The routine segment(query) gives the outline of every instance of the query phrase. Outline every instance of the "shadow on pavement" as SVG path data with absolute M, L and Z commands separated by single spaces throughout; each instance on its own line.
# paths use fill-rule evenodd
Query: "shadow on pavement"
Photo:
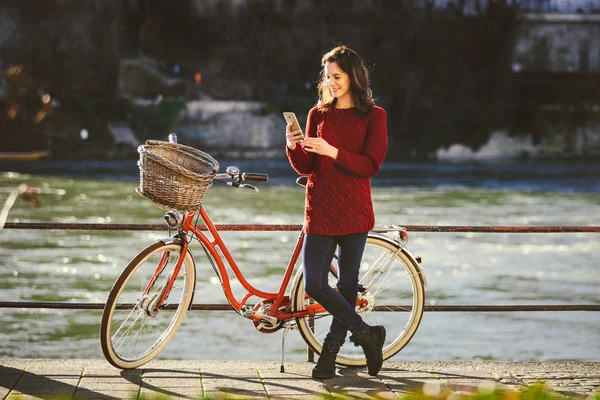
M 12 391 L 31 396 L 44 398 L 55 397 L 62 395 L 78 398 L 80 397 L 87 398 L 91 397 L 102 400 L 115 399 L 115 397 L 95 392 L 88 389 L 81 389 L 74 385 L 50 378 L 54 376 L 57 378 L 63 379 L 71 377 L 74 381 L 79 382 L 80 375 L 69 375 L 57 373 L 56 375 L 40 375 L 20 369 L 0 365 L 0 386 Z
M 142 375 L 152 374 L 152 379 L 186 379 L 188 374 L 190 378 L 223 380 L 223 385 L 216 385 L 204 393 L 200 393 L 201 386 L 198 394 L 194 395 L 183 394 L 172 388 L 162 388 L 151 383 L 144 379 L 141 382 L 141 387 L 163 395 L 189 399 L 197 399 L 199 394 L 209 395 L 212 393 L 222 393 L 226 397 L 229 395 L 255 397 L 263 397 L 268 396 L 267 392 L 263 390 L 257 390 L 229 387 L 227 382 L 238 381 L 247 384 L 257 384 L 264 388 L 262 380 L 259 375 L 245 377 L 222 374 L 217 374 L 213 372 L 196 371 L 154 368 L 145 368 Z M 292 383 L 287 384 L 281 382 L 287 380 L 297 380 L 300 378 L 312 379 L 303 375 L 291 373 L 282 373 L 281 378 L 268 380 L 268 387 L 276 387 L 280 389 L 290 389 L 300 394 L 313 395 L 315 392 L 309 389 L 300 388 Z M 122 371 L 121 376 L 130 382 L 135 383 L 133 377 L 125 374 L 128 371 Z M 165 372 L 165 376 L 155 375 Z

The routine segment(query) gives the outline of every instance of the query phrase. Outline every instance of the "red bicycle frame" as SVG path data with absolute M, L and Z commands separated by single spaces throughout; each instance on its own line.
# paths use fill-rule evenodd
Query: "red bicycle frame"
M 285 294 L 304 241 L 304 232 L 301 233 L 284 274 L 278 292 L 265 292 L 258 289 L 248 282 L 239 268 L 210 218 L 202 206 L 197 212 L 212 236 L 212 241 L 193 222 L 196 211 L 186 213 L 182 223 L 182 232 L 193 232 L 197 239 L 206 249 L 217 265 L 221 279 L 221 284 L 228 301 L 236 311 L 240 311 L 250 297 L 254 296 L 273 302 L 269 315 L 279 320 L 287 320 L 325 312 L 324 308 L 317 303 L 305 306 L 304 310 L 295 312 L 281 312 L 279 308 L 289 302 L 289 297 Z M 232 292 L 228 271 L 222 258 L 224 257 L 231 270 L 247 292 L 239 302 Z M 169 280 L 157 304 L 161 306 L 168 295 L 185 257 L 180 257 L 172 275 Z M 189 240 L 183 240 L 182 256 L 189 251 Z M 163 268 L 165 258 L 164 254 L 154 275 L 157 275 Z M 251 315 L 250 319 L 261 320 L 261 315 Z M 151 287 L 155 278 L 152 278 L 149 287 Z M 218 253 L 217 248 L 222 252 L 223 256 Z

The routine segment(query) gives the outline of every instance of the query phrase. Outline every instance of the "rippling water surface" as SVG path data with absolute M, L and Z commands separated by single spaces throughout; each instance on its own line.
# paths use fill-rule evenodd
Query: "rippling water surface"
M 390 165 L 375 181 L 373 193 L 378 224 L 436 225 L 599 225 L 600 205 L 599 167 L 465 166 Z M 487 305 L 526 304 L 600 304 L 600 234 L 593 233 L 529 234 L 478 233 L 412 233 L 408 248 L 422 257 L 427 280 L 426 303 L 441 305 L 468 304 Z M 0 301 L 103 302 L 120 271 L 137 252 L 158 238 L 168 236 L 166 232 L 63 231 L 6 229 L 0 232 Z M 600 312 L 497 312 L 493 313 L 431 312 L 426 313 L 415 337 L 395 358 L 409 360 L 493 359 L 498 360 L 600 360 Z M 85 179 L 63 166 L 59 177 L 19 173 L 0 173 L 0 198 L 3 202 L 10 190 L 23 181 L 40 188 L 42 205 L 37 209 L 18 199 L 10 213 L 9 222 L 138 223 L 161 223 L 163 212 L 136 194 L 135 169 L 120 172 L 116 165 L 105 170 L 90 168 Z M 99 325 L 101 310 L 0 309 L 0 357 L 81 358 L 100 358 Z M 188 313 L 174 340 L 162 354 L 163 358 L 226 359 L 279 359 L 281 333 L 269 335 L 258 333 L 249 321 L 230 311 L 193 311 Z M 260 186 L 260 194 L 214 184 L 206 196 L 205 206 L 215 223 L 265 223 L 298 224 L 302 223 L 303 189 L 293 185 L 287 165 L 250 163 L 246 168 L 259 172 L 267 170 L 274 179 Z M 260 289 L 275 291 L 297 238 L 297 232 L 224 232 L 223 237 L 246 276 Z M 224 303 L 224 296 L 209 264 L 199 263 L 195 303 Z M 306 349 L 295 331 L 286 337 L 286 359 L 305 360 Z M 197 244 L 192 249 L 199 255 L 202 251 Z

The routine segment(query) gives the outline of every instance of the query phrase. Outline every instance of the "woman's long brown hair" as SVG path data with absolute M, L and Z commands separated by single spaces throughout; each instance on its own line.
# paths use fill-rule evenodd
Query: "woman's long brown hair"
M 369 86 L 369 78 L 368 71 L 359 55 L 348 47 L 342 45 L 336 47 L 324 55 L 321 62 L 323 67 L 329 62 L 336 62 L 340 69 L 348 74 L 351 82 L 350 87 L 350 94 L 356 112 L 363 118 L 370 113 L 375 103 L 372 97 L 372 92 Z M 336 101 L 326 83 L 326 75 L 323 68 L 320 73 L 320 79 L 318 85 L 319 100 L 317 104 L 317 109 L 321 111 L 326 111 L 335 106 Z

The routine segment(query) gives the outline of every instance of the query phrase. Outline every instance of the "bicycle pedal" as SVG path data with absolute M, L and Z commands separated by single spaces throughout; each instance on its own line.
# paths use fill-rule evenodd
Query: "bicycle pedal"
M 252 306 L 246 305 L 245 305 L 240 308 L 240 312 L 242 316 L 246 318 L 250 318 L 255 312 L 255 311 Z

